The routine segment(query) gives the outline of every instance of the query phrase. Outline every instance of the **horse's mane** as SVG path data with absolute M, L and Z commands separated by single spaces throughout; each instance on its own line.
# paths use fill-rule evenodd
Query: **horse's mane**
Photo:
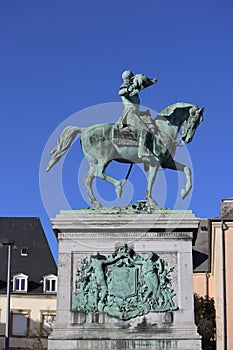
M 168 106 L 159 113 L 158 116 L 161 116 L 167 118 L 171 117 L 178 109 L 189 109 L 193 107 L 197 107 L 198 108 L 196 105 L 189 103 L 182 102 L 178 102 Z

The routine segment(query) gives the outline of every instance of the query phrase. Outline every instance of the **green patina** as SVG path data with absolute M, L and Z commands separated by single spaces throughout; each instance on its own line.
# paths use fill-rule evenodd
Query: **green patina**
M 112 206 L 96 208 L 83 208 L 75 210 L 60 210 L 61 215 L 62 214 L 157 214 L 170 214 L 168 213 L 177 214 L 185 214 L 192 213 L 192 210 L 176 210 L 167 208 L 151 207 L 147 202 L 143 200 L 144 201 L 138 201 L 137 203 L 126 206 Z
M 122 74 L 123 82 L 119 89 L 119 95 L 121 98 L 123 106 L 123 112 L 118 121 L 115 125 L 105 124 L 94 125 L 86 128 L 81 128 L 74 126 L 66 127 L 60 136 L 58 141 L 58 145 L 51 151 L 52 157 L 48 165 L 47 172 L 67 152 L 78 133 L 81 133 L 81 143 L 84 154 L 89 163 L 90 167 L 84 179 L 90 203 L 97 209 L 103 206 L 97 200 L 93 192 L 92 185 L 94 178 L 100 178 L 109 182 L 115 186 L 115 191 L 118 197 L 120 197 L 124 183 L 105 173 L 108 164 L 113 160 L 119 162 L 132 164 L 137 163 L 143 163 L 146 171 L 148 171 L 148 181 L 145 198 L 149 204 L 150 208 L 159 209 L 158 205 L 152 197 L 152 189 L 159 167 L 180 171 L 184 172 L 186 179 L 185 187 L 181 191 L 181 196 L 184 200 L 192 188 L 192 182 L 191 169 L 187 166 L 174 160 L 176 148 L 182 142 L 191 142 L 198 126 L 203 119 L 203 115 L 204 108 L 200 108 L 196 105 L 183 102 L 178 102 L 168 106 L 160 112 L 154 120 L 151 117 L 150 110 L 140 111 L 140 104 L 139 93 L 146 88 L 155 84 L 157 79 L 148 78 L 143 74 L 138 74 L 134 75 L 129 69 Z M 182 131 L 179 140 L 178 138 L 181 127 Z
M 139 255 L 126 245 L 107 257 L 96 252 L 89 257 L 84 258 L 76 274 L 76 292 L 75 290 L 72 306 L 72 311 L 79 311 L 87 313 L 104 313 L 123 320 L 127 320 L 153 312 L 160 312 L 173 311 L 178 308 L 174 303 L 173 298 L 176 294 L 172 288 L 172 283 L 171 274 L 175 267 L 168 268 L 167 263 L 153 252 L 148 252 L 146 259 Z

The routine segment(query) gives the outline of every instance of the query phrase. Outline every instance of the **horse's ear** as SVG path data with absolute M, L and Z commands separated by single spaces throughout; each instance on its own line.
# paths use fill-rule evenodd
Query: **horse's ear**
M 203 107 L 199 109 L 199 113 L 201 116 L 199 122 L 202 122 L 203 120 L 203 115 L 202 115 L 205 109 L 204 107 Z
M 199 109 L 199 112 L 202 113 L 205 111 L 205 107 L 203 107 Z

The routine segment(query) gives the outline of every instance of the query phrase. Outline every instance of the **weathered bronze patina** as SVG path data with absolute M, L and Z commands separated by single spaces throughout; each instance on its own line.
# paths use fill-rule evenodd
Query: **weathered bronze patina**
M 89 257 L 83 259 L 76 275 L 76 290 L 73 301 L 72 307 L 72 311 L 81 311 L 86 313 L 93 312 L 101 312 L 120 319 L 125 320 L 144 315 L 150 312 L 164 312 L 178 309 L 173 300 L 175 293 L 172 287 L 171 273 L 175 267 L 168 268 L 165 261 L 152 252 L 148 253 L 146 259 L 139 255 L 126 245 L 117 250 L 117 252 L 107 257 L 96 252 Z
M 87 190 L 90 203 L 96 208 L 101 207 L 101 203 L 98 202 L 94 195 L 92 188 L 93 179 L 96 177 L 106 180 L 115 186 L 115 191 L 118 197 L 121 197 L 122 187 L 124 183 L 105 173 L 106 168 L 110 162 L 114 160 L 118 162 L 133 164 L 134 163 L 143 163 L 146 171 L 148 171 L 148 181 L 145 198 L 151 208 L 160 208 L 152 197 L 152 188 L 160 165 L 161 167 L 184 172 L 186 179 L 185 187 L 181 191 L 181 197 L 185 199 L 192 187 L 192 182 L 191 169 L 186 165 L 178 162 L 174 160 L 176 148 L 181 142 L 191 142 L 198 126 L 203 119 L 203 114 L 204 108 L 200 108 L 194 104 L 182 102 L 178 102 L 168 106 L 160 112 L 154 120 L 151 118 L 150 111 L 140 111 L 140 107 L 139 92 L 157 82 L 157 78 L 151 79 L 142 74 L 133 75 L 132 71 L 125 71 L 122 76 L 123 82 L 119 90 L 123 105 L 123 112 L 116 125 L 104 124 L 95 125 L 85 128 L 73 126 L 66 127 L 58 139 L 58 144 L 51 152 L 52 158 L 47 167 L 47 172 L 67 152 L 78 133 L 81 133 L 81 143 L 84 154 L 90 164 L 90 168 L 84 179 Z M 178 139 L 179 132 L 182 127 L 182 132 L 180 138 Z

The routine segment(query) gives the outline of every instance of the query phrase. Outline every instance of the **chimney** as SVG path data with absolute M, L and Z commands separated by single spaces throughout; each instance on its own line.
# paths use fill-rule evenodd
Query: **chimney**
M 228 198 L 226 199 L 222 199 L 222 201 L 220 205 L 220 214 L 221 218 L 233 218 L 233 198 Z

